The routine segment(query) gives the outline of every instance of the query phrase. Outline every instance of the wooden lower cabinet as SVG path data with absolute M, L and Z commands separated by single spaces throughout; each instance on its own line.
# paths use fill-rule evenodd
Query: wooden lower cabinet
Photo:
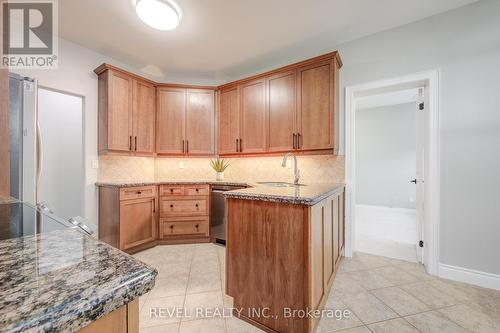
M 157 190 L 157 186 L 133 187 L 122 188 L 101 186 L 99 190 L 99 239 L 123 251 L 132 252 L 154 246 L 157 238 L 157 213 L 158 209 Z
M 126 187 L 122 188 L 111 186 L 99 186 L 99 239 L 117 248 L 130 253 L 140 251 L 158 244 L 205 242 L 210 242 L 209 208 L 210 186 L 203 184 L 194 184 L 192 185 L 157 185 L 138 187 Z
M 100 333 L 104 332 L 109 333 L 139 333 L 139 301 L 137 299 L 121 307 L 83 328 L 77 331 L 77 333 Z
M 178 242 L 183 240 L 192 241 L 209 241 L 209 197 L 210 189 L 209 185 L 160 185 L 160 207 L 159 238 L 160 242 Z
M 335 277 L 340 261 L 341 248 L 338 239 L 344 239 L 339 233 L 344 228 L 339 228 L 343 214 L 338 208 L 343 202 L 343 193 L 338 193 L 325 199 L 313 206 L 309 206 L 228 198 L 228 222 L 226 250 L 226 293 L 234 298 L 234 308 L 241 309 L 241 313 L 234 313 L 242 319 L 268 332 L 307 333 L 315 331 L 320 318 L 312 317 L 288 316 L 293 310 L 319 310 L 323 308 Z

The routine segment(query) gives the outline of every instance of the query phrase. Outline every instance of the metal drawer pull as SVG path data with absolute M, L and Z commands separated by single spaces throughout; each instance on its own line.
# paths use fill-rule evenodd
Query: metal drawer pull
M 139 195 L 143 193 L 141 191 L 137 191 L 137 192 L 135 193 Z
M 175 206 L 172 204 L 171 203 L 170 208 L 173 208 Z
M 199 206 L 199 204 L 195 204 L 195 207 L 198 208 Z
M 199 192 L 199 189 L 194 190 L 197 192 Z
M 174 190 L 172 189 L 170 189 L 170 193 L 173 193 Z

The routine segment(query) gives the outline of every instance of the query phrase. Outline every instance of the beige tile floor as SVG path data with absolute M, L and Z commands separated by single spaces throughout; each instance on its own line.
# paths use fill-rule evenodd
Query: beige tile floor
M 451 332 L 500 332 L 500 292 L 428 276 L 421 265 L 357 252 L 353 258 L 344 258 L 342 262 L 326 305 L 329 309 L 349 311 L 351 317 L 338 320 L 331 318 L 322 318 L 316 333 L 338 332 L 351 333 L 375 332 L 396 333 L 413 332 Z M 198 332 L 217 333 L 256 333 L 261 331 L 238 319 L 230 316 L 231 298 L 224 294 L 225 276 L 225 248 L 212 244 L 197 244 L 193 245 L 158 246 L 133 256 L 156 268 L 159 272 L 154 289 L 140 299 L 140 333 Z M 162 308 L 157 319 L 150 316 L 150 309 Z M 207 308 L 211 313 L 195 312 Z M 180 313 L 171 313 L 172 309 L 179 309 Z

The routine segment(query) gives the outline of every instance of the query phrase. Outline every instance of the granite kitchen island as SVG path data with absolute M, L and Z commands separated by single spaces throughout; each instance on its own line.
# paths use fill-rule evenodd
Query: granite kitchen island
M 18 203 L 0 204 L 0 219 L 1 229 L 0 246 L 0 332 L 73 332 L 81 330 L 85 332 L 102 332 L 112 330 L 116 332 L 138 332 L 138 297 L 148 292 L 154 285 L 157 271 L 130 256 L 71 227 L 57 222 L 37 211 L 32 207 Z
M 344 243 L 344 184 L 325 184 L 298 186 L 287 184 L 274 184 L 278 186 L 261 185 L 251 188 L 226 192 L 227 204 L 226 281 L 226 293 L 234 298 L 235 315 L 267 332 L 305 333 L 314 331 L 319 321 L 341 259 Z

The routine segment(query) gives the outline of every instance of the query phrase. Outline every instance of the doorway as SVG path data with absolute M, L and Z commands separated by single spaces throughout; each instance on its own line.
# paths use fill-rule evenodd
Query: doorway
M 395 86 L 393 91 L 360 97 L 357 101 L 355 114 L 356 132 L 356 191 L 355 206 L 357 225 L 355 237 L 358 251 L 403 260 L 416 262 L 419 237 L 417 225 L 418 216 L 417 205 L 417 189 L 416 184 L 417 164 L 422 162 L 420 157 L 417 162 L 417 112 L 418 106 L 424 95 L 424 88 L 400 89 Z
M 436 275 L 438 264 L 439 181 L 439 158 L 438 85 L 439 71 L 435 70 L 387 80 L 372 82 L 346 88 L 346 241 L 345 256 L 352 256 L 354 251 L 368 250 L 377 254 L 423 263 L 428 273 Z
M 83 128 L 83 97 L 41 87 L 38 87 L 38 100 L 39 148 L 41 152 L 39 162 L 39 179 L 37 191 L 37 203 L 43 203 L 57 215 L 65 219 L 83 215 L 84 209 L 84 180 L 85 174 Z

